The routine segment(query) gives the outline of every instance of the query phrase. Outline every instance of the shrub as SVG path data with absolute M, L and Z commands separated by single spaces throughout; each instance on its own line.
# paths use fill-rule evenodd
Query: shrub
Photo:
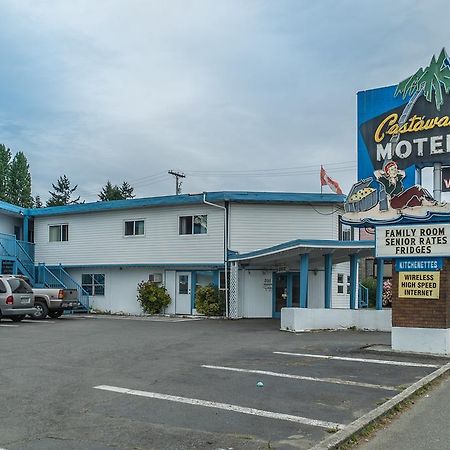
M 372 277 L 369 277 L 364 280 L 360 283 L 368 289 L 369 305 L 367 305 L 371 308 L 374 308 L 376 304 L 376 287 L 377 283 L 376 279 Z
M 195 304 L 197 312 L 209 316 L 219 316 L 224 314 L 225 306 L 225 297 L 223 292 L 219 290 L 215 285 L 209 284 L 208 286 L 200 287 L 196 290 Z
M 137 289 L 138 294 L 137 299 L 141 306 L 144 312 L 150 314 L 157 314 L 161 312 L 163 308 L 167 307 L 170 303 L 171 299 L 165 287 L 149 281 L 143 281 L 138 284 Z

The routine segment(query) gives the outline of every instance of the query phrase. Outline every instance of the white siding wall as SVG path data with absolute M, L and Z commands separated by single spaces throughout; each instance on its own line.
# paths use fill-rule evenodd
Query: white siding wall
M 137 314 L 141 314 L 142 310 L 137 300 L 137 287 L 138 283 L 144 280 L 148 280 L 149 274 L 159 273 L 163 274 L 163 281 L 172 299 L 172 303 L 168 307 L 165 312 L 170 313 L 174 313 L 175 275 L 174 271 L 165 271 L 161 268 L 121 268 L 107 268 L 95 267 L 97 268 L 71 269 L 67 270 L 73 278 L 81 285 L 82 274 L 91 274 L 93 273 L 105 275 L 105 296 L 90 296 L 90 306 L 93 308 L 103 312 Z
M 255 204 L 232 204 L 230 208 L 230 241 L 229 246 L 231 250 L 241 252 L 248 252 L 297 239 L 338 239 L 338 212 L 336 212 L 336 205 L 315 206 L 301 205 Z
M 271 284 L 272 276 L 272 272 L 256 270 L 240 270 L 239 291 L 239 302 L 242 306 L 240 312 L 239 310 L 241 316 L 247 318 L 268 318 L 272 317 L 272 288 L 269 289 L 265 280 L 266 278 Z
M 159 207 L 91 213 L 35 218 L 36 262 L 44 262 L 49 265 L 54 264 L 72 265 L 141 263 L 146 264 L 185 263 L 220 263 L 223 259 L 223 211 L 213 207 L 199 206 L 167 207 Z M 178 235 L 178 216 L 183 215 L 197 215 L 207 214 L 208 233 L 204 235 Z M 124 237 L 124 219 L 145 219 L 145 236 Z M 49 225 L 69 223 L 69 242 L 49 242 Z
M 10 234 L 10 235 L 14 234 L 14 226 L 21 226 L 22 222 L 22 220 L 18 218 L 2 213 L 0 213 L 0 231 L 1 233 Z

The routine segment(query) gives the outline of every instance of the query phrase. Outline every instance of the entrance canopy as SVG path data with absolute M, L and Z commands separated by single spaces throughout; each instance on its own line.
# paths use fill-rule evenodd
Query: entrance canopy
M 323 266 L 324 255 L 332 255 L 333 264 L 335 264 L 348 261 L 351 255 L 361 258 L 374 256 L 375 245 L 374 241 L 348 241 L 326 240 L 306 240 L 298 239 L 263 249 L 247 253 L 231 253 L 228 261 L 237 263 L 241 266 L 260 268 L 273 268 L 282 267 L 298 270 L 298 266 L 301 255 L 309 255 L 309 264 L 311 267 L 318 266 Z

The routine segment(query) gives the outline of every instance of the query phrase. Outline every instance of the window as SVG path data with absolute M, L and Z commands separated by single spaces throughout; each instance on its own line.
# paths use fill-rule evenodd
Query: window
M 354 240 L 354 231 L 353 227 L 349 226 L 350 225 L 343 224 L 341 220 L 342 216 L 338 216 L 338 239 L 342 241 L 347 241 Z
M 140 236 L 144 235 L 144 220 L 132 220 L 128 221 L 125 221 L 125 226 L 124 235 L 127 236 Z
M 350 275 L 347 275 L 347 294 L 350 294 L 351 292 L 351 280 L 350 282 L 351 278 Z
M 68 224 L 61 224 L 59 225 L 50 225 L 49 228 L 49 242 L 55 242 L 68 241 Z
M 5 284 L 4 286 L 3 281 L 0 281 L 0 293 L 4 293 L 8 292 L 6 290 Z
M 90 295 L 98 295 L 103 296 L 105 292 L 105 274 L 82 274 L 82 288 Z
M 338 273 L 337 276 L 337 290 L 338 294 L 344 294 L 344 274 L 340 273 Z
M 19 278 L 12 278 L 7 280 L 8 285 L 9 284 L 12 293 L 33 293 L 33 291 L 29 284 L 27 283 L 23 280 Z
M 202 234 L 207 234 L 207 215 L 196 215 L 194 216 L 183 216 L 179 217 L 179 235 Z

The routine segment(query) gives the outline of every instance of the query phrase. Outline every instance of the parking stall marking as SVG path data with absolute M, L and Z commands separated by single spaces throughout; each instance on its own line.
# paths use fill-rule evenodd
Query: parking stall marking
M 230 404 L 185 397 L 171 395 L 124 388 L 106 385 L 93 386 L 96 389 L 118 393 L 156 399 L 205 407 L 229 411 L 268 418 L 292 422 L 328 429 L 340 429 L 345 428 L 343 424 L 325 421 L 287 414 L 274 412 L 241 406 Z
M 200 367 L 211 369 L 245 373 L 250 373 L 269 376 L 316 382 L 320 382 L 343 385 L 355 386 L 367 388 L 378 389 L 393 391 L 399 391 L 397 387 L 367 383 L 333 378 L 322 378 L 297 375 L 251 369 L 246 369 L 230 367 L 207 365 L 203 365 Z
M 19 327 L 19 325 L 15 324 L 0 324 L 0 327 Z M 0 450 L 2 450 L 1 447 Z
M 53 321 L 39 320 L 26 319 L 21 321 L 23 323 L 43 324 L 54 324 L 57 322 Z
M 387 360 L 371 359 L 358 358 L 344 357 L 325 355 L 309 354 L 298 353 L 284 352 L 275 351 L 274 354 L 290 356 L 307 357 L 323 359 L 334 360 L 338 360 L 354 362 L 359 362 L 379 364 L 391 365 L 413 367 L 436 368 L 442 367 L 441 365 L 421 363 L 408 362 Z

